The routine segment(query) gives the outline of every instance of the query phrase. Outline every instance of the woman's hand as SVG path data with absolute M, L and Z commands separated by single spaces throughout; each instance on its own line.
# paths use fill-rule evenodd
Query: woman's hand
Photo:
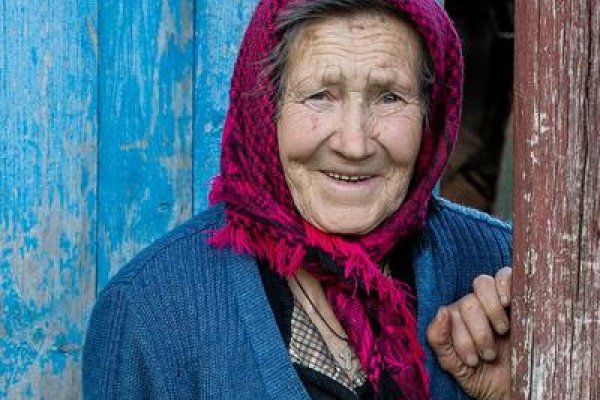
M 510 292 L 512 272 L 511 268 L 506 267 L 498 271 L 495 277 L 481 275 L 474 280 L 474 292 L 445 307 L 441 307 L 435 318 L 430 324 L 427 331 L 427 338 L 442 368 L 452 375 L 469 395 L 478 399 L 493 400 L 510 399 L 509 340 L 508 330 L 510 325 L 507 310 L 510 304 L 511 296 Z

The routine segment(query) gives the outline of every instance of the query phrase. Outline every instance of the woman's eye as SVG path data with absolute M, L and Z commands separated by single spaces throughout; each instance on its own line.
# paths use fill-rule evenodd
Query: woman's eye
M 381 97 L 381 101 L 385 104 L 392 104 L 398 102 L 404 102 L 404 99 L 400 96 L 396 94 L 391 92 L 387 92 Z
M 322 111 L 329 109 L 332 106 L 335 99 L 331 92 L 327 90 L 320 90 L 322 91 L 315 92 L 311 94 L 306 96 L 302 102 L 303 104 L 312 108 L 315 110 Z
M 331 99 L 327 91 L 322 91 L 309 95 L 306 99 L 306 101 L 323 101 Z

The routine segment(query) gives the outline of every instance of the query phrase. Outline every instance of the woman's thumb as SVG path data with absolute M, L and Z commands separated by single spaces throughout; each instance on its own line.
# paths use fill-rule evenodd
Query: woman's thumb
M 428 327 L 427 334 L 427 339 L 442 368 L 447 371 L 452 371 L 460 366 L 461 362 L 454 348 L 451 334 L 452 324 L 450 313 L 447 307 L 440 307 L 435 317 Z
M 449 345 L 452 346 L 451 331 L 451 322 L 449 316 L 449 310 L 445 307 L 440 307 L 436 315 L 430 324 L 427 330 L 427 338 L 430 345 L 437 355 L 437 349 L 441 349 Z

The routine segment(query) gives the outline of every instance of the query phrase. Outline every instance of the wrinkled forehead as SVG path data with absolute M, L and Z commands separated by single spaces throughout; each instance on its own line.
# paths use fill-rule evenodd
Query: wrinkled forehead
M 304 24 L 296 35 L 291 46 L 292 54 L 289 58 L 302 56 L 304 52 L 319 47 L 312 52 L 317 54 L 322 50 L 327 50 L 343 44 L 352 45 L 368 45 L 368 48 L 388 50 L 390 45 L 395 46 L 396 50 L 406 48 L 414 48 L 416 52 L 420 50 L 420 36 L 410 24 L 397 17 L 378 12 L 361 11 L 346 15 L 330 15 Z M 343 37 L 338 36 L 343 33 Z
M 421 58 L 421 45 L 419 35 L 408 23 L 390 15 L 373 12 L 359 12 L 349 15 L 333 15 L 308 23 L 300 29 L 291 46 L 286 66 L 293 72 L 288 77 L 292 80 L 304 79 L 306 74 L 317 74 L 324 83 L 336 83 L 343 79 L 360 78 L 373 83 L 393 81 L 416 80 Z

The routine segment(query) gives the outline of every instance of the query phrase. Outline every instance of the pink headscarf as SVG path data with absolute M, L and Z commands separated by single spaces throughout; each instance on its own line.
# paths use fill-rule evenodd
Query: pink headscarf
M 433 61 L 435 79 L 425 128 L 410 190 L 399 209 L 370 233 L 356 238 L 337 236 L 320 231 L 305 221 L 297 211 L 285 181 L 279 157 L 274 117 L 277 105 L 273 103 L 275 90 L 262 73 L 264 62 L 280 39 L 276 33 L 277 16 L 295 0 L 262 0 L 258 5 L 244 37 L 232 77 L 229 108 L 223 133 L 221 172 L 216 178 L 211 192 L 211 203 L 224 202 L 226 206 L 226 223 L 210 240 L 217 247 L 230 246 L 236 251 L 268 260 L 270 266 L 282 276 L 289 277 L 303 266 L 320 281 L 337 317 L 344 328 L 368 378 L 376 390 L 381 390 L 383 376 L 390 376 L 402 398 L 419 399 L 429 398 L 428 379 L 424 364 L 424 353 L 417 337 L 415 316 L 408 299 L 411 295 L 405 285 L 383 274 L 377 265 L 394 246 L 423 227 L 433 189 L 447 163 L 459 129 L 462 97 L 462 60 L 460 42 L 453 26 L 444 10 L 433 0 L 385 0 L 411 19 L 424 41 Z

